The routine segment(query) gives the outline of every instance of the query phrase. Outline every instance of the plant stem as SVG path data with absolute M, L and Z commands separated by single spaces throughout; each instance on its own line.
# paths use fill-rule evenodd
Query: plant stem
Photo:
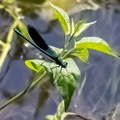
M 0 58 L 0 71 L 1 69 L 1 68 L 4 62 L 8 52 L 9 51 L 11 47 L 9 43 L 7 45 L 6 43 L 3 47 L 3 48 Z M 4 51 L 3 52 L 3 50 L 4 50 Z
M 15 101 L 19 98 L 24 95 L 31 89 L 34 87 L 41 81 L 41 84 L 39 85 L 44 84 L 42 83 L 46 81 L 45 80 L 43 81 L 41 80 L 45 78 L 47 74 L 45 73 L 47 72 L 43 73 L 41 77 L 36 79 L 33 83 L 32 81 L 32 83 L 26 91 L 26 89 L 22 91 L 13 97 L 1 106 L 0 109 L 1 111 L 3 109 Z
M 4 43 L 2 51 L 0 58 L 0 71 L 1 69 L 1 68 L 4 62 L 8 52 L 9 51 L 11 47 L 10 43 L 11 43 L 14 32 L 13 29 L 14 28 L 18 25 L 18 21 L 17 20 L 15 21 L 14 22 L 11 27 L 7 37 L 7 41 L 8 42 Z M 1 42 L 0 41 L 0 43 L 1 43 Z M 2 44 L 3 44 L 3 43 L 2 42 Z
M 1 40 L 0 43 L 0 45 L 4 46 L 5 44 L 5 42 L 4 44 Z
M 70 50 L 63 55 L 62 58 L 65 58 L 68 54 L 74 50 L 74 48 Z

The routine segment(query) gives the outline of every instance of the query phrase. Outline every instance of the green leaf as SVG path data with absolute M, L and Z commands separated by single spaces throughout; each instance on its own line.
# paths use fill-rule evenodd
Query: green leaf
M 70 22 L 69 17 L 65 11 L 64 11 L 60 8 L 56 6 L 49 2 L 48 2 L 55 11 L 56 16 L 61 24 L 66 35 L 70 33 Z
M 80 77 L 80 73 L 79 69 L 73 60 L 74 59 L 69 58 L 64 60 L 68 63 L 66 70 L 65 68 L 60 69 L 62 68 L 58 66 L 54 63 L 44 62 L 44 64 L 41 63 L 44 61 L 38 60 L 30 60 L 25 62 L 27 66 L 33 70 L 37 71 L 38 72 L 42 68 L 41 65 L 45 67 L 48 72 L 51 73 L 49 76 L 52 81 L 64 100 L 65 104 L 65 110 L 67 110 L 71 101 L 71 99 L 77 84 Z
M 65 109 L 64 101 L 62 101 L 59 105 L 57 109 L 57 113 L 56 111 L 55 115 L 47 115 L 46 118 L 48 120 L 61 120 L 62 118 L 63 113 L 65 112 L 64 107 Z
M 78 36 L 83 32 L 91 25 L 95 23 L 96 23 L 96 21 L 88 23 L 84 23 L 84 21 L 79 21 L 75 26 L 75 31 L 76 29 L 74 36 L 77 37 Z
M 41 60 L 33 59 L 35 60 L 26 60 L 25 62 L 26 66 L 33 70 L 37 72 L 41 70 L 43 67 L 42 65 L 41 65 L 43 61 Z
M 52 69 L 53 73 L 53 78 L 55 86 L 59 92 L 62 96 L 65 102 L 65 111 L 67 110 L 71 101 L 72 96 L 76 87 L 78 81 L 80 77 L 80 73 L 79 69 L 73 60 L 74 59 L 69 58 L 64 60 L 68 63 L 66 70 L 65 68 L 62 68 L 62 71 L 60 67 L 56 68 L 57 69 Z
M 79 50 L 87 48 L 85 49 L 92 49 L 100 51 L 108 54 L 113 56 L 117 57 L 117 53 L 112 50 L 108 43 L 103 40 L 103 39 L 96 37 L 86 37 L 82 38 L 79 42 L 76 42 L 76 45 L 75 50 L 79 51 Z
M 78 51 L 76 50 L 72 51 L 71 55 L 78 57 L 79 59 L 86 63 L 88 63 L 89 53 L 87 49 L 83 49 L 79 50 Z

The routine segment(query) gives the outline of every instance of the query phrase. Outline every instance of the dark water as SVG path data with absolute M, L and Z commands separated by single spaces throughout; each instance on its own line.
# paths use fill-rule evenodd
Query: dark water
M 90 50 L 90 64 L 85 64 L 76 59 L 76 61 L 80 69 L 82 74 L 81 78 L 84 82 L 84 86 L 81 93 L 81 88 L 77 89 L 74 95 L 69 111 L 75 112 L 89 118 L 96 119 L 94 120 L 112 119 L 118 120 L 120 119 L 119 114 L 119 106 L 120 96 L 119 92 L 120 90 L 119 86 L 120 82 L 120 77 L 119 73 L 120 67 L 119 68 L 120 63 L 118 59 L 113 58 L 113 57 L 103 53 L 96 51 Z M 27 59 L 35 58 L 42 54 L 31 46 L 27 48 L 18 44 L 24 44 L 15 40 L 14 40 L 12 44 L 12 48 L 9 52 L 2 69 L 0 75 L 0 82 L 1 80 L 0 89 L 0 102 L 1 104 L 6 100 L 13 94 L 16 94 L 25 88 L 28 84 L 31 79 L 32 79 L 33 75 L 32 71 L 25 66 L 24 61 Z M 57 91 L 55 91 L 54 87 L 46 83 L 43 87 L 37 87 L 31 91 L 23 98 L 20 101 L 9 106 L 0 112 L 0 120 L 39 120 L 44 120 L 47 114 L 54 114 L 56 109 L 57 105 L 60 101 Z M 91 26 L 88 30 L 83 33 L 81 37 L 88 36 L 92 36 L 99 37 L 107 41 L 116 52 L 120 53 L 120 17 L 119 6 L 117 2 L 110 4 L 104 1 L 98 3 L 102 6 L 97 10 L 87 10 L 80 12 L 75 13 L 70 16 L 74 17 L 74 20 L 77 21 L 83 18 L 87 18 L 87 22 L 89 22 L 97 20 L 97 23 Z M 30 15 L 31 17 L 26 16 L 24 20 L 25 24 L 30 24 L 37 28 L 42 32 L 42 36 L 44 37 L 48 44 L 57 47 L 61 47 L 63 43 L 62 41 L 63 37 L 63 34 L 61 30 L 58 22 L 54 21 L 50 23 L 47 21 L 41 18 L 41 16 L 34 14 L 35 15 Z M 7 15 L 2 12 L 0 20 L 1 19 L 0 23 L 1 27 L 8 29 L 8 24 L 13 20 L 9 19 L 6 19 Z M 2 22 L 4 19 L 4 25 Z M 38 102 L 38 97 L 40 99 Z M 1 33 L 4 35 L 4 32 Z

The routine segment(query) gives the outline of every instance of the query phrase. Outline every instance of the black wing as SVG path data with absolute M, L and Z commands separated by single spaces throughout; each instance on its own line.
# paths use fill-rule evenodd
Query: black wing
M 57 53 L 56 55 L 55 51 L 52 50 L 52 48 L 50 48 L 41 36 L 37 31 L 35 28 L 30 25 L 27 26 L 29 34 L 34 42 L 35 42 L 36 45 L 40 47 L 40 48 L 51 56 L 53 56 L 50 58 L 54 58 L 52 57 L 56 58 L 57 57 Z
M 52 59 L 55 60 L 53 59 L 57 57 L 57 55 L 46 43 L 43 39 L 37 32 L 33 27 L 29 26 L 30 30 L 29 28 L 30 34 L 30 35 L 35 43 L 34 43 L 24 36 L 20 31 L 15 28 L 14 30 L 15 32 L 26 40 L 39 50 L 48 56 Z M 34 36 L 35 35 L 37 35 L 37 41 Z M 32 34 L 32 30 L 34 31 Z M 36 34 L 33 35 L 33 33 L 34 33 Z
M 44 50 L 48 50 L 49 48 L 49 47 L 42 37 L 41 36 L 37 31 L 35 28 L 30 25 L 27 26 L 29 34 L 34 42 L 35 42 L 37 46 L 38 46 L 42 49 Z

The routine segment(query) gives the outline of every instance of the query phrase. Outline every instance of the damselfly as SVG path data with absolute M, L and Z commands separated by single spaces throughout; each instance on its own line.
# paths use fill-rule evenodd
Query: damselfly
M 59 57 L 58 56 L 54 50 L 50 47 L 49 47 L 42 37 L 41 36 L 37 31 L 35 28 L 30 25 L 27 26 L 28 30 L 30 36 L 34 42 L 31 41 L 27 38 L 17 29 L 16 28 L 14 29 L 16 33 L 22 37 L 30 43 L 39 50 L 45 54 L 52 59 L 55 63 L 64 68 L 68 67 L 67 66 L 67 62 L 63 62 L 61 58 Z

